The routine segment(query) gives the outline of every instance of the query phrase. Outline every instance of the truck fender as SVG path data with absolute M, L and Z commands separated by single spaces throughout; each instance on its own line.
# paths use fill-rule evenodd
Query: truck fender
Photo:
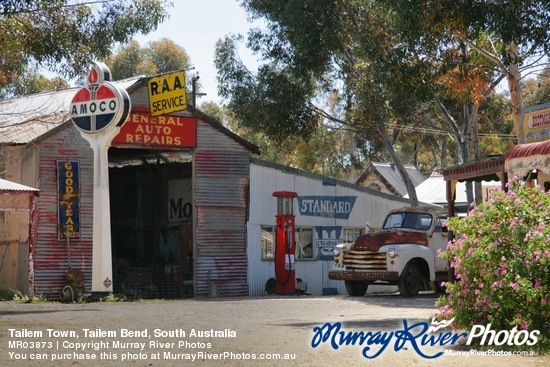
M 397 256 L 393 258 L 386 257 L 388 271 L 397 271 L 400 275 L 409 261 L 415 258 L 421 258 L 427 263 L 429 271 L 429 281 L 435 281 L 435 260 L 433 252 L 430 248 L 423 246 L 412 244 L 401 244 L 399 245 L 387 245 L 380 247 L 379 251 L 387 252 L 389 248 L 393 247 L 393 248 L 397 249 Z M 391 260 L 395 261 L 393 265 L 391 264 Z

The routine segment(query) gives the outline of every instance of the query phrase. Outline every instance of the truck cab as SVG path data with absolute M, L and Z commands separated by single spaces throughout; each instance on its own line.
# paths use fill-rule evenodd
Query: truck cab
M 369 285 L 376 284 L 397 285 L 401 295 L 407 297 L 415 296 L 422 290 L 434 289 L 439 290 L 441 282 L 447 280 L 449 272 L 448 262 L 438 256 L 439 252 L 446 249 L 447 239 L 447 229 L 443 224 L 447 217 L 446 209 L 437 207 L 406 207 L 391 211 L 387 216 L 380 231 L 366 234 L 359 236 L 353 244 L 344 244 L 336 246 L 334 253 L 334 260 L 333 267 L 329 274 L 329 279 L 344 281 L 347 293 L 351 296 L 363 296 L 366 292 Z

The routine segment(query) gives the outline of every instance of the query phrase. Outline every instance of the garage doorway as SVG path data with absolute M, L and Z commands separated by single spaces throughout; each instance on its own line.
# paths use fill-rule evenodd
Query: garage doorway
M 113 285 L 114 293 L 129 298 L 184 298 L 193 296 L 193 221 L 192 156 L 190 151 L 172 152 L 151 151 L 140 149 L 132 149 L 110 148 L 109 153 L 109 160 L 112 250 L 113 268 Z

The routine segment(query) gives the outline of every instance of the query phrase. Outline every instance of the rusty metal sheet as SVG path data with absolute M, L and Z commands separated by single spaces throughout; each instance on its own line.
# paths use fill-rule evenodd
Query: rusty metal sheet
M 35 295 L 43 295 L 54 299 L 58 298 L 61 291 L 66 282 L 65 273 L 68 268 L 68 253 L 66 240 L 58 240 L 57 215 L 58 206 L 57 187 L 57 160 L 79 158 L 81 165 L 81 236 L 79 240 L 70 241 L 71 251 L 71 266 L 84 271 L 86 287 L 91 290 L 92 260 L 92 246 L 93 170 L 93 154 L 88 144 L 75 129 L 70 127 L 56 132 L 38 143 L 38 180 L 40 185 L 41 195 L 37 203 L 36 233 L 35 242 L 32 253 L 32 267 L 31 271 L 34 291 Z
M 389 231 L 384 231 L 366 234 L 358 237 L 352 248 L 354 250 L 363 250 L 378 251 L 381 246 L 393 244 L 416 244 L 424 246 L 428 246 L 428 238 L 426 233 L 413 231 L 393 230 L 387 230 Z

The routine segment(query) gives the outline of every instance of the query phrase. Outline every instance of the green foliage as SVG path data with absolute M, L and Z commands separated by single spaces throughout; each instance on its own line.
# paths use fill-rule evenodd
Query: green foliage
M 550 314 L 550 195 L 539 188 L 529 188 L 514 180 L 510 185 L 508 192 L 495 191 L 489 201 L 476 207 L 466 218 L 452 217 L 448 222 L 448 228 L 458 234 L 458 238 L 450 243 L 442 256 L 449 260 L 455 271 L 456 282 L 446 282 L 447 295 L 439 299 L 439 317 L 445 319 L 455 318 L 454 322 L 461 328 L 467 328 L 476 324 L 491 324 L 493 329 L 508 330 L 517 325 L 518 329 L 548 331 Z
M 16 290 L 12 289 L 0 289 L 0 301 L 9 301 L 13 300 L 17 292 Z
M 533 106 L 550 102 L 550 67 L 546 67 L 537 77 L 536 79 L 528 79 L 522 86 L 522 90 L 524 94 L 524 106 L 527 107 Z
M 101 298 L 100 301 L 103 302 L 112 303 L 121 302 L 125 300 L 124 298 L 121 298 L 115 295 L 114 293 L 110 292 L 108 296 Z
M 261 66 L 257 76 L 250 73 L 242 63 L 237 55 L 236 48 L 239 37 L 227 37 L 223 40 L 218 41 L 215 62 L 218 70 L 219 94 L 224 98 L 231 98 L 227 106 L 238 118 L 241 124 L 248 128 L 255 129 L 265 134 L 272 139 L 279 142 L 290 136 L 297 136 L 308 137 L 320 121 L 319 116 L 314 113 L 309 101 L 315 94 L 315 87 L 309 78 L 297 75 L 290 67 L 279 67 L 274 63 Z
M 117 43 L 127 43 L 136 33 L 147 33 L 155 29 L 163 21 L 167 14 L 164 8 L 169 5 L 166 0 L 119 0 L 95 2 L 76 2 L 65 0 L 46 1 L 42 0 L 9 0 L 0 3 L 0 48 L 2 52 L 2 62 L 0 62 L 0 88 L 15 81 L 29 63 L 37 64 L 70 79 L 84 74 L 89 68 L 92 61 L 104 59 L 110 55 L 112 46 Z
M 11 83 L 3 88 L 0 88 L 0 98 L 8 98 L 21 96 L 59 89 L 64 89 L 69 87 L 67 81 L 60 77 L 49 78 L 39 73 L 37 68 L 32 69 L 28 68 L 24 68 L 18 77 Z
M 105 62 L 109 67 L 115 79 L 118 80 L 139 75 L 146 74 L 151 75 L 187 69 L 190 65 L 190 59 L 184 48 L 166 38 L 160 40 L 150 42 L 142 48 L 137 41 L 133 40 L 119 49 L 116 54 L 107 59 Z
M 34 296 L 32 296 L 25 294 L 18 290 L 16 290 L 14 295 L 13 298 L 14 301 L 22 303 L 39 303 L 48 302 L 48 299 L 42 295 Z

